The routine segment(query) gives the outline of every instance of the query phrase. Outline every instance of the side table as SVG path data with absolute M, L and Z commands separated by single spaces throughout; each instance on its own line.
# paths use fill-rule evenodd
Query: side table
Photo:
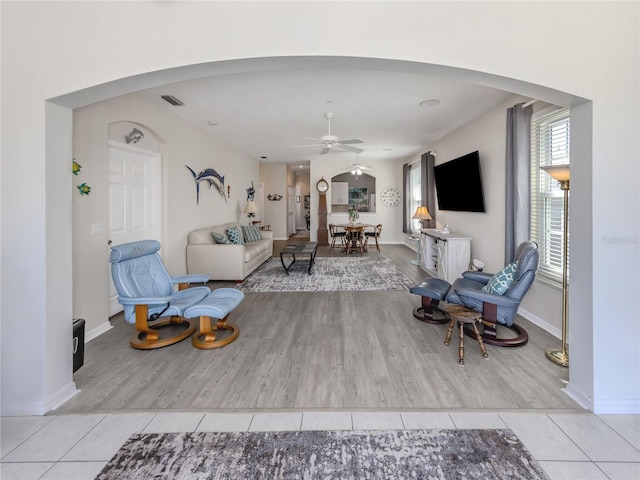
M 482 315 L 478 312 L 460 305 L 453 304 L 446 307 L 445 312 L 450 320 L 444 344 L 448 346 L 450 341 L 455 323 L 457 322 L 459 329 L 459 364 L 464 367 L 464 325 L 469 323 L 472 327 L 484 358 L 488 358 L 485 345 L 477 328 L 476 323 L 482 320 Z

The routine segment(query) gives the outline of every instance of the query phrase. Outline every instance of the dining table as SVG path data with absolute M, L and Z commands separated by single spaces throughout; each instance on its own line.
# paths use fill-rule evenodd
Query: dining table
M 345 224 L 337 224 L 336 227 L 342 228 L 347 232 L 345 246 L 342 251 L 348 254 L 358 251 L 361 253 L 366 252 L 364 230 L 367 228 L 373 228 L 375 225 L 362 223 L 349 223 Z

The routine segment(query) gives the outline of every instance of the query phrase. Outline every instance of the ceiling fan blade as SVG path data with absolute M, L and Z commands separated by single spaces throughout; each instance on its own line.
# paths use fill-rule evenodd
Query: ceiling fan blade
M 347 145 L 343 145 L 342 143 L 338 143 L 337 146 L 342 149 L 350 151 L 357 153 L 360 153 L 364 151 L 364 149 Z
M 347 140 L 339 140 L 339 143 L 342 144 L 356 144 L 365 143 L 360 139 L 349 139 Z
M 310 147 L 320 147 L 326 145 L 324 144 L 308 144 L 306 145 L 297 145 L 289 146 L 289 148 L 293 148 Z
M 320 139 L 312 137 L 304 137 L 305 139 L 312 140 L 318 142 L 324 143 L 322 139 Z
M 320 153 L 321 155 L 325 155 L 329 153 L 330 149 L 329 147 L 325 146 Z

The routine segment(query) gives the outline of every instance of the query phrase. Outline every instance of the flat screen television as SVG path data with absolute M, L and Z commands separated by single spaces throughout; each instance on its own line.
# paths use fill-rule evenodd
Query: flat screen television
M 485 212 L 484 200 L 478 150 L 471 153 L 438 165 L 434 166 L 434 177 L 439 210 L 474 212 Z

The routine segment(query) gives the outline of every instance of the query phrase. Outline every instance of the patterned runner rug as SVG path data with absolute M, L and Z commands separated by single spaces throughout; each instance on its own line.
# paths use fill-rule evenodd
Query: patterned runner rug
M 137 434 L 130 438 L 96 478 L 100 480 L 123 479 L 284 479 L 399 479 L 521 479 L 525 480 L 548 479 L 543 470 L 510 429 L 498 430 L 400 430 L 378 431 L 334 431 L 195 433 Z
M 378 256 L 370 257 L 317 257 L 310 276 L 308 272 L 308 257 L 300 257 L 292 267 L 287 276 L 279 258 L 272 258 L 247 277 L 243 283 L 236 285 L 241 290 L 247 292 L 274 292 L 354 291 L 389 290 L 409 290 L 414 284 L 408 277 L 395 266 L 389 258 Z M 285 262 L 290 262 L 292 257 L 286 257 Z

